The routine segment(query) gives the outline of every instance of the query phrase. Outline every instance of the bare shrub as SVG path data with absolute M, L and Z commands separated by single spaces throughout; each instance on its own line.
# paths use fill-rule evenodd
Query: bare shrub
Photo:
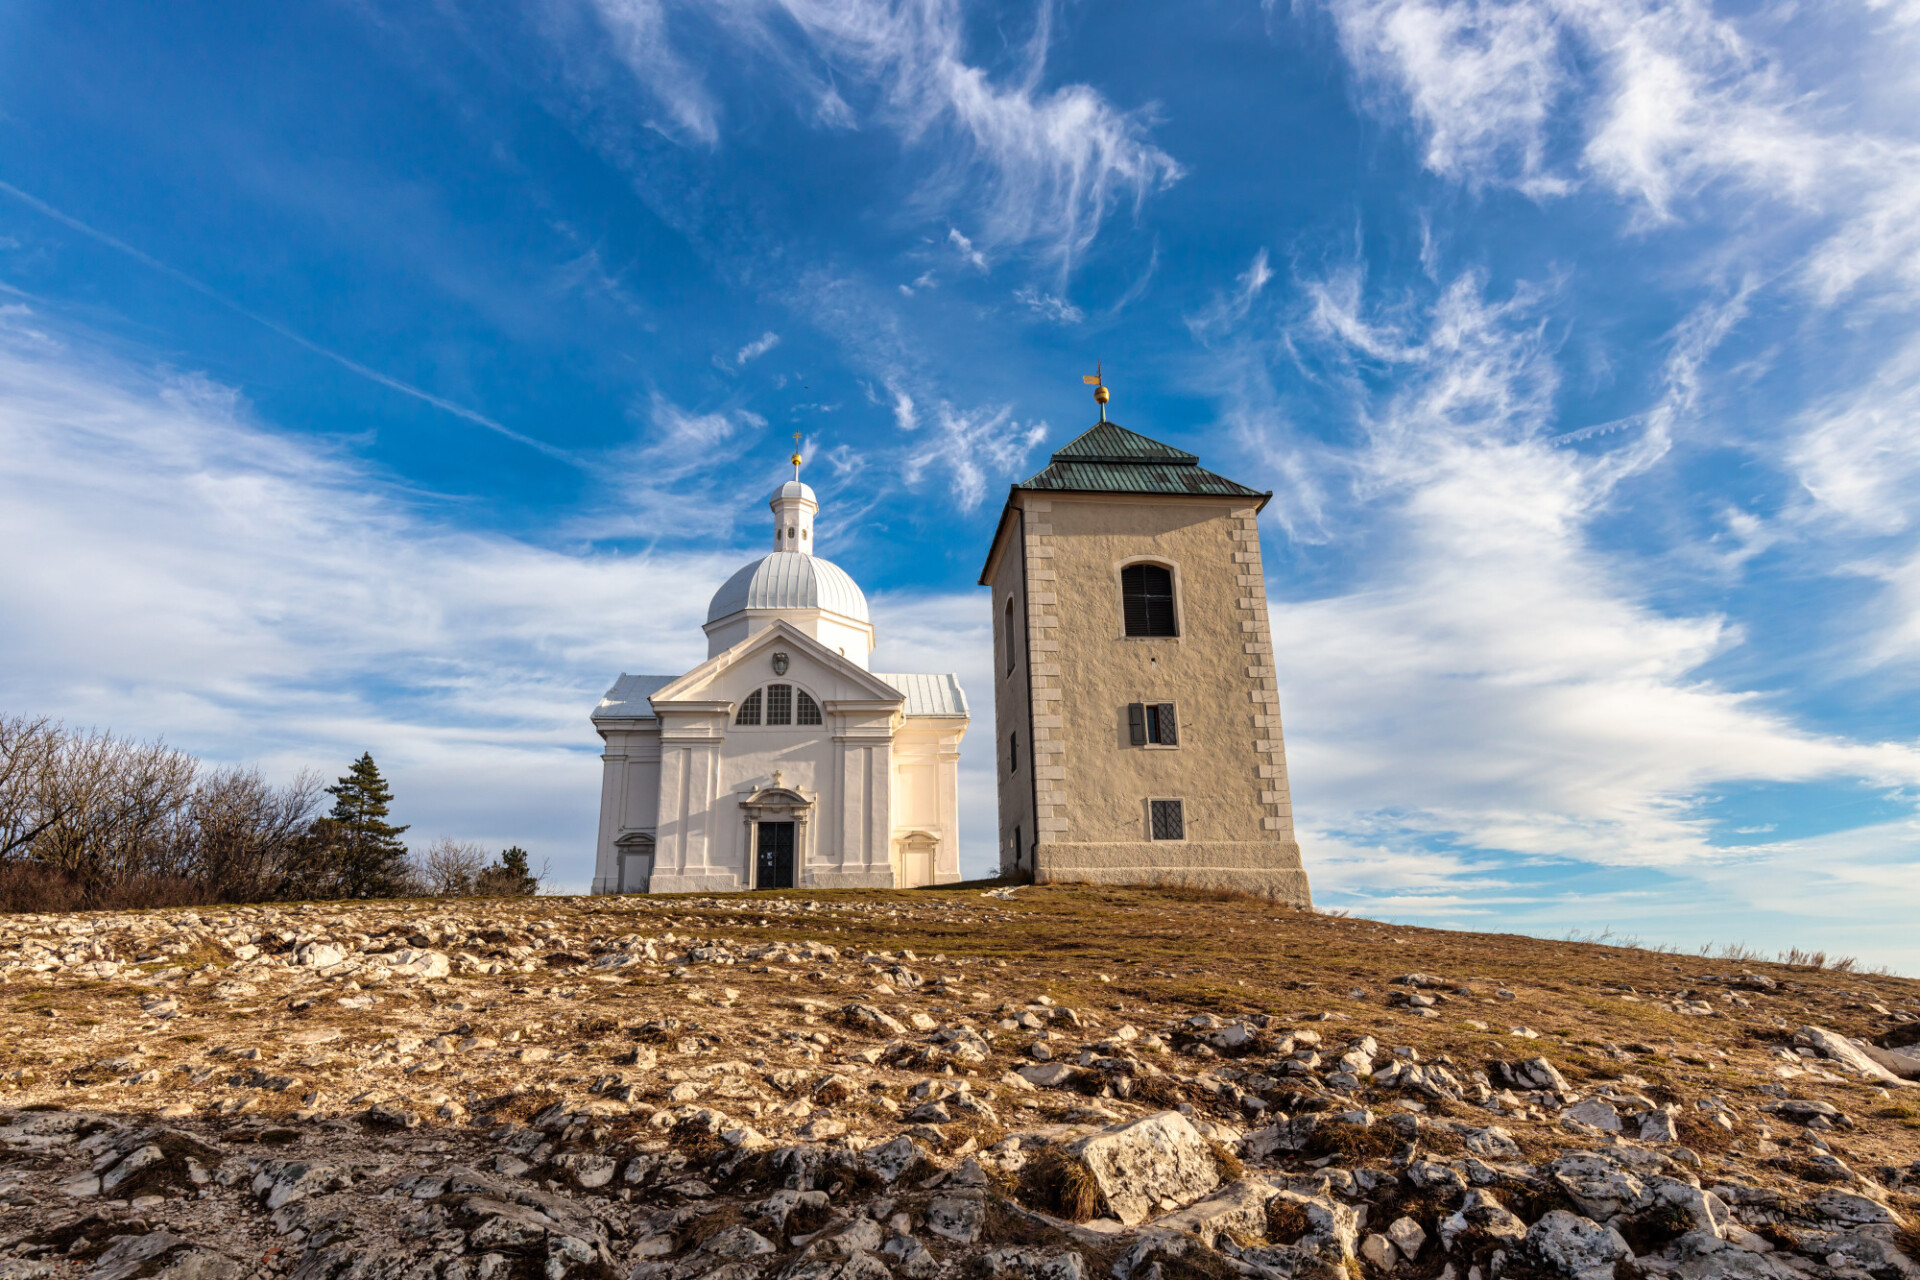
M 413 874 L 420 891 L 428 896 L 459 897 L 474 896 L 478 882 L 487 869 L 487 855 L 478 843 L 457 841 L 445 836 L 433 841 L 413 859 Z
M 203 769 L 194 757 L 158 742 L 143 743 L 101 732 L 73 732 L 44 719 L 0 715 L 0 910 L 70 910 L 185 905 L 280 898 L 310 869 L 317 780 L 304 774 L 285 787 L 273 787 L 252 769 Z

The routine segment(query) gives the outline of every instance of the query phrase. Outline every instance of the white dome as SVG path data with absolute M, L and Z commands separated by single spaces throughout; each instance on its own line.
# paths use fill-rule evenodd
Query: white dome
M 777 502 L 783 499 L 797 499 L 818 504 L 815 492 L 806 484 L 797 480 L 791 480 L 782 484 L 770 497 L 770 503 Z
M 821 609 L 864 623 L 871 621 L 865 596 L 849 574 L 828 560 L 798 552 L 775 552 L 742 567 L 714 594 L 706 621 L 711 623 L 746 609 Z

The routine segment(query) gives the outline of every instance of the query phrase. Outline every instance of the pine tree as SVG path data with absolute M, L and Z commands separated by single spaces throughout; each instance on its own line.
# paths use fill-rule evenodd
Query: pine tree
M 398 837 L 409 828 L 386 822 L 393 796 L 369 752 L 364 754 L 337 783 L 325 790 L 335 798 L 335 806 L 327 818 L 330 852 L 338 865 L 336 883 L 341 896 L 357 898 L 392 897 L 405 892 L 408 882 L 407 849 Z
M 477 882 L 477 892 L 483 896 L 508 895 L 528 895 L 538 892 L 539 880 L 530 873 L 528 852 L 515 844 L 502 852 L 499 861 L 482 872 Z

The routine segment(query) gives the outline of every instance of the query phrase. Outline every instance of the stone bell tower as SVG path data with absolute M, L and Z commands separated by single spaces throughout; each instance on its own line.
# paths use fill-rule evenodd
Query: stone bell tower
M 1096 389 L 1101 421 L 1053 454 L 1049 466 L 1011 489 L 979 582 L 992 589 L 1001 867 L 1004 875 L 1036 881 L 1174 885 L 1243 890 L 1306 908 L 1312 901 L 1294 830 L 1256 516 L 1271 496 L 1200 468 L 1198 458 L 1106 420 L 1107 387 Z

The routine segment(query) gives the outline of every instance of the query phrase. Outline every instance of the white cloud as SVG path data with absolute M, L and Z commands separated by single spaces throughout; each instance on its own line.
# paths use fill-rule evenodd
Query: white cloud
M 1426 163 L 1434 172 L 1477 186 L 1504 175 L 1524 189 L 1543 194 L 1565 190 L 1566 180 L 1548 173 L 1546 130 L 1565 80 L 1558 29 L 1547 7 L 1532 3 L 1480 3 L 1475 0 L 1331 0 L 1343 51 L 1373 91 L 1399 94 L 1426 136 Z
M 964 509 L 973 509 L 985 498 L 989 474 L 1004 474 L 1021 465 L 1029 451 L 1045 439 L 1049 426 L 1042 420 L 1023 424 L 1014 418 L 1010 405 L 966 410 L 942 401 L 936 406 L 932 430 L 905 460 L 904 475 L 909 486 L 921 485 L 931 474 L 938 477 L 939 484 Z
M 658 123 L 662 129 L 710 146 L 719 140 L 719 107 L 696 69 L 678 55 L 668 35 L 666 5 L 659 0 L 596 0 L 596 11 L 618 57 L 642 85 L 647 86 L 667 115 Z M 832 119 L 825 97 L 820 98 L 823 119 Z
M 1322 886 L 1374 910 L 1470 923 L 1494 911 L 1504 920 L 1566 918 L 1571 902 L 1516 862 L 1554 860 L 1692 879 L 1694 905 L 1714 898 L 1700 886 L 1731 862 L 1760 855 L 1721 848 L 1699 802 L 1726 784 L 1856 781 L 1887 790 L 1920 784 L 1920 743 L 1863 741 L 1807 728 L 1757 695 L 1719 683 L 1706 672 L 1745 637 L 1726 617 L 1665 605 L 1643 567 L 1595 545 L 1592 530 L 1625 480 L 1655 465 L 1698 413 L 1700 367 L 1747 305 L 1743 291 L 1703 307 L 1669 336 L 1670 356 L 1660 397 L 1610 451 L 1576 452 L 1554 442 L 1560 383 L 1555 348 L 1539 324 L 1544 295 L 1528 289 L 1493 299 L 1475 274 L 1456 279 L 1429 298 L 1368 302 L 1364 279 L 1351 273 L 1305 283 L 1282 345 L 1343 390 L 1356 433 L 1333 442 L 1303 440 L 1283 416 L 1262 423 L 1273 444 L 1311 479 L 1328 528 L 1366 540 L 1362 575 L 1333 594 L 1271 606 L 1296 803 Z M 1885 912 L 1920 909 L 1897 876 L 1886 883 Z M 1224 347 L 1222 364 L 1246 380 L 1246 344 Z M 1245 382 L 1244 406 L 1258 404 L 1257 382 Z
M 327 443 L 280 436 L 261 428 L 237 393 L 198 376 L 134 371 L 9 326 L 0 331 L 0 537 L 14 552 L 0 559 L 0 592 L 15 623 L 0 633 L 0 704 L 129 733 L 158 736 L 217 760 L 258 761 L 282 777 L 306 766 L 332 771 L 369 749 L 395 782 L 400 815 L 423 839 L 442 833 L 502 843 L 518 839 L 576 882 L 584 879 L 596 813 L 597 747 L 585 715 L 614 674 L 650 662 L 689 666 L 705 652 L 699 629 L 705 599 L 734 565 L 729 555 L 578 556 L 452 526 L 396 492 Z
M 1879 369 L 1871 380 L 1810 410 L 1807 424 L 1787 459 L 1809 495 L 1818 518 L 1882 534 L 1895 534 L 1910 527 L 1920 510 L 1916 489 L 1920 475 L 1920 339 L 1915 339 Z
M 1819 245 L 1804 267 L 1807 284 L 1828 303 L 1870 280 L 1920 294 L 1920 153 L 1910 134 L 1920 89 L 1909 71 L 1920 40 L 1896 24 L 1865 22 L 1843 7 L 1786 17 L 1774 10 L 1737 18 L 1690 0 L 1328 0 L 1343 47 L 1376 111 L 1409 114 L 1425 140 L 1427 167 L 1467 186 L 1508 185 L 1544 199 L 1590 181 L 1636 203 L 1648 223 L 1671 221 L 1716 183 L 1815 221 Z M 1815 48 L 1875 79 L 1859 97 L 1874 106 L 1847 119 L 1829 94 L 1805 91 L 1791 75 L 1797 46 Z M 1742 228 L 1741 237 L 1750 241 L 1785 231 L 1777 216 L 1761 228 Z M 1906 50 L 1906 60 L 1886 67 L 1876 53 L 1889 44 Z
M 713 22 L 781 73 L 804 102 L 832 105 L 821 118 L 837 128 L 856 124 L 835 83 L 855 83 L 872 90 L 874 120 L 896 132 L 909 147 L 928 149 L 940 158 L 919 192 L 926 210 L 972 209 L 980 224 L 973 240 L 985 246 L 1035 246 L 1067 270 L 1090 244 L 1108 215 L 1124 201 L 1135 204 L 1181 177 L 1179 163 L 1147 139 L 1152 110 L 1122 111 L 1088 85 L 1039 86 L 1052 30 L 1044 7 L 1017 76 L 998 80 L 966 59 L 966 16 L 958 0 L 897 5 L 883 0 L 728 0 L 719 4 L 667 6 L 654 0 L 593 0 L 629 69 L 660 98 L 677 130 L 708 144 L 719 138 L 718 111 L 710 92 L 674 49 L 674 28 L 696 22 Z
M 736 354 L 736 364 L 744 365 L 766 354 L 782 342 L 779 334 L 769 331 L 745 345 Z
M 1218 294 L 1204 307 L 1185 321 L 1191 333 L 1204 341 L 1214 335 L 1228 332 L 1246 319 L 1253 305 L 1273 278 L 1268 251 L 1263 246 L 1256 253 L 1245 272 L 1236 278 L 1234 290 L 1230 293 Z
M 989 270 L 989 265 L 983 253 L 978 250 L 971 239 L 955 228 L 949 228 L 948 241 L 969 265 L 983 272 Z
M 1080 308 L 1067 300 L 1029 285 L 1015 291 L 1014 298 L 1044 319 L 1061 324 L 1080 324 L 1086 315 Z

